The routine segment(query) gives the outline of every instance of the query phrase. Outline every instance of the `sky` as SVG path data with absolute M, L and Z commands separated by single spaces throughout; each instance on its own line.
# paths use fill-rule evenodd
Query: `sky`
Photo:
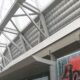
M 16 0 L 0 0 L 0 25 L 2 21 L 5 17 L 11 7 L 15 1 Z M 50 4 L 55 0 L 26 0 L 26 2 L 27 2 L 38 8 L 42 11 L 48 6 L 50 5 L 48 4 Z M 11 19 L 15 22 L 13 23 L 16 23 L 16 25 L 20 31 L 24 30 L 27 24 L 28 25 L 30 21 L 28 18 L 24 17 L 19 17 L 17 18 L 13 18 Z M 0 37 L 0 43 L 3 43 L 8 45 L 10 42 L 8 39 L 7 40 L 3 34 L 1 34 Z M 5 32 L 4 32 L 12 41 L 16 36 L 16 35 Z M 9 22 L 6 26 L 8 28 L 10 28 L 15 29 L 13 25 Z M 4 52 L 5 48 L 3 47 L 4 48 L 0 47 L 0 50 L 1 54 Z M 20 10 L 20 9 L 14 14 L 24 13 Z M 33 16 L 32 18 L 34 18 Z

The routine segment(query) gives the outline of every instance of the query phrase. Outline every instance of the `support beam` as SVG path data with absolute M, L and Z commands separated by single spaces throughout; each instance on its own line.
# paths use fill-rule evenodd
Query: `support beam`
M 5 48 L 6 44 L 0 43 L 0 47 L 1 47 Z
M 8 37 L 5 33 L 1 33 L 14 45 L 22 54 L 21 48 L 20 50 L 19 46 L 15 45 L 17 44 L 9 38 Z
M 6 64 L 5 61 L 5 60 L 2 56 L 2 64 L 4 68 Z
M 3 56 L 5 55 L 0 53 L 0 55 L 2 58 L 4 66 L 6 64 L 5 61 L 6 59 L 9 63 L 11 61 L 5 56 Z M 0 42 L 1 46 L 2 44 L 5 49 L 7 45 L 2 43 L 1 44 Z
M 45 33 L 47 37 L 49 37 L 49 33 L 47 27 L 44 16 L 42 13 L 38 16 L 40 16 L 40 20 L 43 27 Z
M 18 9 L 19 7 L 18 3 L 22 3 L 26 0 L 15 0 L 14 4 L 13 5 L 4 19 L 0 25 L 0 29 L 2 32 L 4 28 L 7 24 L 11 18 Z
M 54 66 L 53 64 L 51 65 L 50 66 L 50 80 L 57 80 L 56 77 L 57 77 L 56 74 L 57 70 L 56 72 L 57 68 L 56 67 L 56 60 L 55 55 L 54 57 L 50 51 L 49 50 L 50 57 L 53 62 L 54 60 Z
M 24 2 L 25 4 L 33 8 L 39 12 L 40 10 L 27 2 Z
M 22 47 L 23 45 L 24 52 L 26 52 L 26 45 L 24 44 L 24 40 L 22 38 L 20 34 L 19 36 L 21 41 Z
M 31 19 L 30 15 L 27 13 L 26 12 L 20 4 L 19 3 L 21 10 L 22 8 L 22 10 L 30 20 L 35 26 L 42 35 L 46 38 L 47 36 L 45 34 L 38 26 L 35 22 L 35 21 Z
M 19 33 L 20 33 L 19 29 L 17 27 L 14 22 L 10 19 L 10 20 L 12 24 L 18 32 Z
M 29 47 L 32 48 L 31 44 L 28 42 L 29 41 L 25 39 L 25 38 L 19 30 L 15 24 L 12 20 L 10 20 L 13 25 L 16 29 L 18 31 L 19 35 L 21 35 L 22 38 Z
M 4 57 L 9 63 L 10 61 L 7 57 L 0 53 L 0 55 L 3 59 Z
M 38 56 L 33 55 L 32 57 L 37 61 L 45 64 L 52 65 L 54 64 L 54 61 L 42 58 Z
M 17 35 L 19 33 L 16 33 L 11 31 L 3 30 L 3 32 L 6 32 Z
M 13 15 L 13 17 L 25 17 L 27 15 L 23 14 L 19 14 L 17 15 Z M 29 15 L 36 15 L 38 14 L 33 13 L 29 13 Z
M 0 45 L 0 47 L 6 47 L 1 45 Z
M 39 12 L 38 12 L 33 9 L 32 9 L 26 5 L 22 4 L 23 7 L 27 9 L 36 14 L 39 14 Z
M 6 47 L 8 51 L 11 61 L 13 60 L 13 58 L 11 52 L 11 51 L 8 45 Z
M 32 45 L 27 41 L 29 40 L 25 39 L 25 38 L 22 34 L 21 36 L 22 38 L 29 47 L 32 48 Z
M 38 38 L 38 43 L 42 42 L 41 41 L 41 35 L 39 31 Z M 39 19 L 38 23 L 39 29 L 40 27 L 40 21 Z
M 13 15 L 13 17 L 23 17 L 27 15 L 24 14 L 20 14 L 16 15 Z
M 16 30 L 11 28 L 5 27 L 5 29 L 11 30 L 14 31 L 18 31 Z
M 2 43 L 0 43 L 0 45 L 2 45 L 6 46 L 6 44 Z

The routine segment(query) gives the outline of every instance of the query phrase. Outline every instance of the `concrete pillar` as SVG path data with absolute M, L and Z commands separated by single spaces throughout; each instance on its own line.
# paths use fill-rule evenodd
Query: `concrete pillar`
M 55 57 L 51 54 L 50 53 L 51 60 L 55 61 L 55 63 L 52 64 L 54 65 L 50 65 L 50 80 L 57 80 L 56 72 L 57 68 L 56 70 L 56 61 Z

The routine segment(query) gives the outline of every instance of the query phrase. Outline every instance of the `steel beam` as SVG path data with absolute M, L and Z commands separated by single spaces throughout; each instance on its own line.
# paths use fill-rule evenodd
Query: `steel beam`
M 31 11 L 32 12 L 36 13 L 34 14 L 39 14 L 39 12 L 38 12 L 33 9 L 32 9 L 26 5 L 22 4 L 23 7 Z
M 55 70 L 57 70 L 56 65 L 56 60 L 55 56 L 52 55 L 51 51 L 49 51 L 50 57 L 53 62 L 54 60 L 54 64 L 50 65 L 50 80 L 57 80 L 56 77 L 57 77 L 56 74 L 57 71 Z
M 18 45 L 16 45 L 16 43 L 9 38 L 8 37 L 5 33 L 1 33 L 14 45 L 22 54 L 22 52 Z
M 33 8 L 39 12 L 40 12 L 40 10 L 27 2 L 24 2 L 25 4 Z
M 14 22 L 10 19 L 10 20 L 12 24 L 18 32 L 19 33 L 20 33 L 19 29 L 17 27 Z
M 45 64 L 52 65 L 54 64 L 54 61 L 42 58 L 42 57 L 37 56 L 33 55 L 32 57 L 37 61 Z
M 9 53 L 9 55 L 12 62 L 13 58 L 11 52 L 11 51 L 8 45 L 6 47 Z
M 2 64 L 4 68 L 6 64 L 5 65 L 5 60 L 2 56 Z
M 10 61 L 7 57 L 0 53 L 1 57 L 4 58 L 9 62 L 10 62 Z
M 42 42 L 41 41 L 40 39 L 42 38 L 40 38 L 41 36 L 40 32 L 39 31 L 38 38 L 38 43 Z M 40 27 L 40 21 L 39 19 L 38 23 L 39 29 Z
M 11 30 L 14 31 L 18 31 L 16 30 L 11 28 L 5 27 L 5 29 Z
M 45 34 L 38 26 L 35 22 L 35 21 L 31 19 L 30 15 L 27 13 L 26 12 L 20 4 L 19 3 L 21 10 L 22 8 L 22 10 L 30 20 L 35 26 L 42 35 L 46 38 L 47 36 Z
M 19 35 L 21 35 L 22 38 L 29 47 L 32 48 L 31 44 L 28 42 L 29 41 L 25 39 L 25 38 L 19 30 L 15 24 L 12 20 L 10 20 L 13 25 L 16 29 L 18 31 Z
M 29 40 L 25 39 L 25 38 L 22 34 L 21 36 L 22 38 L 29 47 L 32 48 L 32 45 L 27 41 Z
M 23 14 L 19 14 L 17 15 L 13 15 L 13 17 L 25 17 L 27 15 Z M 36 15 L 38 14 L 33 13 L 29 13 L 29 15 Z
M 14 4 L 13 5 L 4 19 L 0 25 L 0 30 L 3 31 L 3 29 L 7 24 L 11 18 L 18 9 L 19 7 L 18 3 L 22 3 L 26 0 L 15 0 Z
M 13 32 L 5 30 L 3 30 L 3 32 L 7 32 L 12 34 L 16 34 L 17 36 L 18 33 Z
M 41 12 L 39 16 L 40 18 L 40 20 L 43 27 L 45 33 L 47 37 L 49 37 L 49 33 L 47 27 L 44 16 Z
M 6 46 L 1 46 L 0 44 L 0 47 L 4 47 Z
M 0 45 L 2 45 L 6 46 L 6 44 L 2 43 L 0 43 Z
M 19 35 L 21 42 L 22 46 L 23 44 L 24 52 L 26 52 L 26 47 L 24 43 L 24 40 L 23 40 L 21 35 Z
M 13 17 L 23 17 L 27 15 L 24 14 L 20 14 L 16 15 L 13 15 Z
M 0 43 L 0 47 L 5 47 L 6 45 L 7 44 Z
M 5 65 L 5 60 L 1 55 L 2 59 L 2 64 L 4 68 L 6 64 Z

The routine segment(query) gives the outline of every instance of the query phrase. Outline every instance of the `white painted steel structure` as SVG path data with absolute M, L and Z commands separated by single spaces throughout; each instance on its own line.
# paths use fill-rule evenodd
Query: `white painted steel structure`
M 60 0 L 58 3 L 57 0 L 53 1 L 52 6 L 55 2 L 56 4 L 57 5 L 48 7 L 50 9 L 45 9 L 44 11 L 40 11 L 40 9 L 39 9 L 25 1 L 26 0 L 16 0 L 15 2 L 6 16 L 0 25 L 0 34 L 3 34 L 7 40 L 8 39 L 10 42 L 10 44 L 8 44 L 0 43 L 1 44 L 0 47 L 5 47 L 5 50 L 3 54 L 0 54 L 2 58 L 1 61 L 0 70 L 1 68 L 1 73 L 2 75 L 0 77 L 1 77 L 7 73 L 4 73 L 4 72 L 10 69 L 12 70 L 10 71 L 15 71 L 11 69 L 11 67 L 13 67 L 21 62 L 25 60 L 30 57 L 31 59 L 31 60 L 42 63 L 46 64 L 50 66 L 51 76 L 51 80 L 53 80 L 53 76 L 52 73 L 54 74 L 52 70 L 52 69 L 56 69 L 52 67 L 54 66 L 56 61 L 55 62 L 54 56 L 49 60 L 42 58 L 44 57 L 51 54 L 52 53 L 55 52 L 60 49 L 68 45 L 77 41 L 80 41 L 80 0 Z M 13 18 L 16 17 L 14 18 L 20 17 L 24 17 L 24 16 L 30 20 L 30 24 L 27 25 L 25 29 L 21 32 L 18 28 L 16 23 L 15 23 Z M 68 41 L 67 37 L 64 43 L 63 41 L 64 44 L 58 45 L 57 48 L 54 44 L 65 37 L 69 35 L 70 33 L 70 38 Z M 9 38 L 10 37 L 6 35 L 5 32 L 9 32 L 8 33 L 17 35 L 15 39 L 13 40 Z M 14 28 L 15 29 L 9 28 L 7 28 L 6 25 L 10 22 Z M 14 14 L 19 10 L 17 9 L 21 9 L 24 14 Z M 24 65 L 19 64 L 22 66 L 20 67 L 19 65 L 16 69 L 17 71 L 18 67 L 21 68 L 24 66 Z M 54 47 L 50 47 L 51 44 Z M 27 10 L 31 12 L 30 13 L 28 12 L 27 11 Z M 50 49 L 51 51 L 51 53 L 49 53 Z M 54 75 L 55 79 L 56 78 L 55 76 L 57 75 Z M 47 49 L 44 51 L 42 50 Z M 51 48 L 55 47 L 54 48 L 54 49 Z M 26 65 L 28 64 L 24 64 Z M 4 80 L 6 80 L 5 78 Z M 76 31 L 77 30 L 79 31 Z M 74 36 L 75 35 L 77 36 Z

